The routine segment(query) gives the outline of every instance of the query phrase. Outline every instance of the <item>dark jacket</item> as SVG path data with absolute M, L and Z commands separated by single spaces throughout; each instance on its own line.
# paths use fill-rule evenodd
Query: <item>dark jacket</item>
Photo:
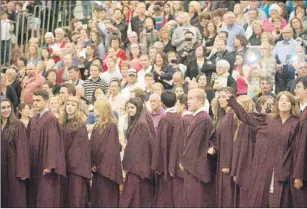
M 219 53 L 217 52 L 210 57 L 211 62 L 215 64 L 216 64 L 217 61 L 222 60 L 226 60 L 228 61 L 230 65 L 230 69 L 229 72 L 231 76 L 234 66 L 235 58 L 235 54 L 231 52 L 228 52 L 227 50 L 222 53 Z
M 172 77 L 174 73 L 174 72 L 171 66 L 167 66 L 162 69 L 162 72 L 160 76 L 156 73 L 157 72 L 153 70 L 153 73 L 155 82 L 157 82 L 161 83 L 164 87 L 166 89 L 172 89 L 172 85 L 167 83 L 164 81 L 162 80 L 165 80 L 170 82 L 172 81 Z M 154 66 L 152 66 L 152 69 L 154 69 Z
M 192 79 L 197 77 L 199 73 L 198 67 L 196 59 L 193 59 L 188 63 L 186 72 L 185 73 L 185 78 L 188 77 L 192 80 Z M 212 74 L 210 73 L 215 72 L 215 66 L 212 62 L 211 65 L 206 58 L 204 62 L 204 63 L 201 69 L 201 72 L 206 74 L 207 75 Z
M 192 25 L 196 27 L 197 27 L 197 26 L 199 23 L 199 17 L 197 11 L 191 19 L 190 22 L 191 26 Z
M 118 25 L 115 21 L 113 24 L 113 26 L 117 28 L 121 33 L 121 41 L 122 43 L 126 41 L 127 41 L 127 36 L 128 26 L 125 22 L 121 21 Z
M 136 16 L 132 18 L 131 21 L 131 27 L 132 31 L 134 31 L 139 35 L 140 35 L 144 27 L 144 22 L 142 22 L 139 18 L 139 16 Z M 147 16 L 145 16 L 145 19 L 143 20 L 145 20 Z
M 16 110 L 19 104 L 17 95 L 13 87 L 9 86 L 8 85 L 6 90 L 5 97 L 6 98 L 11 101 L 11 102 L 13 105 L 15 110 Z M 2 91 L 1 93 L 1 97 L 3 95 Z
M 10 86 L 14 89 L 17 95 L 18 103 L 20 102 L 21 90 L 21 83 L 19 79 L 16 79 Z
M 166 54 L 171 51 L 175 51 L 174 52 L 176 51 L 176 47 L 175 47 L 171 44 L 171 40 L 169 40 L 168 44 L 164 46 L 163 52 Z
M 262 93 L 259 93 L 259 94 L 253 97 L 252 99 L 254 103 L 256 103 L 258 99 L 262 96 Z M 273 92 L 269 92 L 267 95 L 267 96 L 271 96 L 275 98 L 276 96 Z

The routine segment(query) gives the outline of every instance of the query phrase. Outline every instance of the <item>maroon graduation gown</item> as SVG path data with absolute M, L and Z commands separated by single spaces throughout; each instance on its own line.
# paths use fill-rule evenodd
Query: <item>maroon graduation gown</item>
M 238 121 L 237 128 L 234 139 L 233 150 L 233 156 L 232 160 L 231 175 L 236 178 L 236 194 L 235 207 L 244 208 L 246 204 L 246 200 L 248 195 L 248 190 L 250 187 L 250 182 L 251 184 L 250 177 L 251 173 L 253 156 L 255 144 L 255 132 L 253 128 L 245 123 Z
M 66 176 L 65 155 L 63 142 L 59 125 L 57 120 L 53 114 L 49 111 L 42 115 L 40 119 L 35 115 L 29 122 L 27 131 L 30 145 L 30 178 L 28 190 L 28 196 L 29 198 L 28 203 L 29 207 L 60 207 L 61 198 L 60 197 L 60 176 Z M 43 170 L 46 168 L 52 169 L 51 174 L 43 175 Z
M 152 170 L 161 173 L 157 178 L 157 184 L 156 182 L 157 187 L 155 191 L 155 202 L 155 207 L 174 207 L 173 194 L 173 185 L 172 178 L 169 174 L 168 169 L 171 145 L 175 128 L 180 120 L 180 115 L 174 111 L 170 111 L 165 113 L 165 114 L 161 119 L 158 126 L 158 131 L 154 144 L 153 154 L 152 161 Z
M 226 174 L 222 173 L 222 168 L 229 168 L 231 172 L 231 168 L 233 149 L 233 144 L 235 125 L 234 118 L 234 114 L 230 109 L 222 119 L 220 125 L 216 131 L 218 146 L 218 159 L 217 182 L 217 199 L 218 207 L 223 208 L 221 207 L 228 208 L 234 207 L 234 182 L 232 177 L 230 173 Z
M 97 126 L 96 126 L 92 132 L 90 142 L 92 167 L 96 165 L 97 172 L 93 173 L 93 178 L 91 196 L 91 207 L 105 208 L 108 207 L 118 207 L 119 203 L 119 185 L 122 184 L 122 170 L 120 156 L 120 146 L 117 126 L 113 123 L 106 123 L 103 129 Z
M 76 130 L 73 129 L 72 121 L 65 124 L 61 130 L 63 138 L 65 153 L 67 176 L 67 178 L 63 177 L 61 180 L 62 191 L 63 207 L 68 207 L 72 208 L 81 207 L 85 207 L 87 194 L 86 187 L 87 180 L 91 178 L 91 165 L 90 150 L 87 130 L 85 124 Z
M 183 195 L 184 207 L 216 207 L 215 177 L 213 171 L 212 165 L 207 155 L 207 152 L 210 147 L 214 147 L 215 144 L 214 139 L 214 129 L 212 121 L 210 117 L 204 110 L 200 110 L 194 117 L 187 131 L 187 135 L 186 137 L 187 141 L 185 149 L 183 155 L 181 159 L 181 163 L 184 168 L 186 172 L 184 179 L 184 188 Z
M 149 126 L 147 122 L 144 117 L 140 117 L 140 119 L 136 122 L 129 135 L 127 140 L 127 144 L 124 152 L 123 163 L 122 161 L 123 168 L 127 173 L 126 179 L 124 183 L 123 190 L 120 199 L 119 207 L 134 207 L 141 208 L 148 207 L 146 208 L 152 207 L 153 199 L 153 191 L 152 172 L 150 167 L 151 163 L 151 159 L 152 151 L 151 145 L 153 138 L 151 134 Z
M 302 208 L 306 208 L 307 206 L 307 107 L 306 107 L 301 115 L 301 121 L 300 128 L 297 141 L 295 148 L 294 160 L 293 175 L 292 182 L 295 178 L 304 180 L 303 181 L 303 186 L 302 188 L 298 190 L 293 187 L 295 186 L 292 186 L 293 200 L 293 206 L 295 207 Z
M 185 146 L 185 139 L 187 131 L 187 129 L 189 125 L 193 119 L 193 117 L 192 113 L 188 113 L 184 115 L 183 115 L 174 131 L 171 147 L 170 153 L 169 166 L 169 172 L 173 174 L 174 174 L 173 181 L 173 191 L 174 207 L 179 208 L 179 207 L 183 207 L 183 191 L 184 175 L 184 171 L 183 171 L 179 168 L 179 164 L 181 161 L 181 157 L 183 154 Z
M 273 119 L 265 115 L 247 114 L 240 104 L 238 104 L 234 98 L 231 98 L 228 103 L 233 109 L 239 119 L 249 125 L 257 127 L 256 134 L 256 142 L 251 174 L 251 187 L 248 195 L 246 207 L 266 207 L 269 201 L 270 187 L 273 174 L 274 176 L 273 188 L 274 190 L 272 201 L 272 207 L 290 207 L 290 189 L 289 185 L 290 183 L 291 157 L 292 153 L 291 151 L 294 145 L 299 123 L 299 119 L 292 116 L 282 124 L 281 118 Z M 257 120 L 260 115 L 260 122 Z
M 149 112 L 145 106 L 144 106 L 142 114 L 143 118 L 144 117 L 147 122 L 149 126 L 149 130 L 150 130 L 152 136 L 155 138 L 155 129 L 154 124 L 150 115 Z
M 19 181 L 18 177 L 26 178 L 30 178 L 30 161 L 28 141 L 26 132 L 26 128 L 24 127 L 23 123 L 18 120 L 16 120 L 13 125 L 14 128 L 13 133 L 9 132 L 7 125 L 4 128 L 1 133 L 1 207 L 19 208 L 23 208 L 27 207 L 26 185 L 26 181 L 20 180 Z

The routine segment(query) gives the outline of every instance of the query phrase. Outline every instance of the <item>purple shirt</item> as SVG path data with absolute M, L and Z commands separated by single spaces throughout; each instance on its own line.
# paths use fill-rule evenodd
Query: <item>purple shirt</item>
M 164 115 L 165 114 L 165 110 L 162 108 L 161 107 L 159 112 L 155 112 L 151 111 L 150 114 L 151 117 L 153 122 L 156 135 L 157 135 L 158 126 L 161 119 Z

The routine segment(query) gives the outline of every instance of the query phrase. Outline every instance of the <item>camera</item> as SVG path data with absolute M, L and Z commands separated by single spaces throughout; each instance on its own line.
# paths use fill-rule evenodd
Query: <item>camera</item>
M 173 64 L 179 64 L 179 60 L 175 59 L 173 59 L 169 61 Z
M 271 113 L 272 112 L 271 108 L 272 108 L 271 104 L 267 104 L 266 107 L 265 112 L 267 113 Z

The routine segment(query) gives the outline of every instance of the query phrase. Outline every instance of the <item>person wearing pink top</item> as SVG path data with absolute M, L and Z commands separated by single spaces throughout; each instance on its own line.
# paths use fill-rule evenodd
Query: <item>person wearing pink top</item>
M 263 21 L 264 32 L 271 32 L 275 29 L 274 28 L 272 20 L 273 18 L 281 15 L 281 10 L 280 6 L 276 4 L 272 4 L 270 7 L 269 11 L 270 15 L 270 18 L 263 20 Z M 282 19 L 282 24 L 281 29 L 282 29 L 287 25 L 287 21 L 284 19 Z

